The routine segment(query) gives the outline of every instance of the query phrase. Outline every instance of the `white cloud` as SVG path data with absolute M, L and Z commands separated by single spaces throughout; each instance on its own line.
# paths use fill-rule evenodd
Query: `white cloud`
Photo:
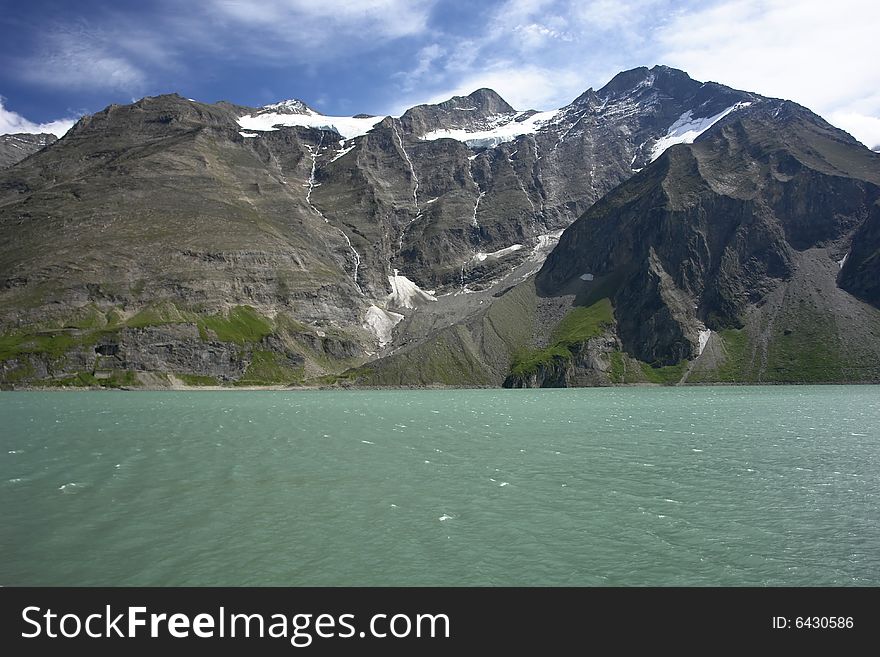
M 880 119 L 876 116 L 869 116 L 855 112 L 843 111 L 837 111 L 826 117 L 832 124 L 845 130 L 854 136 L 867 146 L 875 150 L 880 150 Z
M 575 72 L 552 70 L 536 66 L 521 66 L 501 63 L 488 70 L 474 72 L 466 77 L 456 86 L 437 94 L 428 102 L 435 103 L 445 100 L 454 95 L 466 95 L 479 88 L 489 88 L 495 90 L 513 107 L 520 110 L 532 109 L 543 110 L 554 109 L 569 102 L 584 91 L 581 76 Z
M 6 109 L 4 106 L 5 99 L 0 95 L 0 134 L 29 133 L 33 134 L 48 133 L 54 134 L 59 138 L 65 134 L 75 123 L 76 119 L 62 119 L 46 123 L 38 124 L 30 121 L 14 111 Z
M 876 122 L 880 114 L 880 101 L 875 90 L 880 89 L 880 13 L 875 0 L 837 0 L 830 4 L 825 0 L 725 0 L 708 8 L 679 15 L 656 33 L 659 57 L 666 64 L 684 69 L 696 79 L 717 81 L 735 87 L 799 102 L 850 131 L 871 147 L 877 140 Z
M 525 49 L 532 49 L 544 46 L 549 41 L 557 40 L 568 41 L 574 40 L 572 36 L 565 32 L 561 32 L 545 24 L 537 23 L 524 24 L 516 25 L 514 29 L 518 34 Z
M 341 58 L 354 53 L 365 53 L 386 46 L 389 40 L 416 35 L 426 31 L 431 9 L 438 0 L 209 0 L 197 3 L 180 3 L 175 0 L 157 0 L 161 8 L 148 20 L 139 20 L 122 12 L 109 10 L 71 25 L 50 23 L 42 31 L 38 48 L 33 53 L 12 62 L 17 75 L 28 82 L 56 89 L 99 89 L 123 92 L 134 97 L 156 87 L 156 80 L 169 80 L 168 72 L 193 73 L 193 60 L 205 55 L 217 62 L 233 60 L 253 62 L 255 67 L 298 65 L 313 70 L 318 63 Z
M 432 43 L 422 48 L 417 54 L 415 60 L 415 66 L 409 71 L 401 72 L 394 75 L 402 79 L 401 87 L 403 91 L 411 91 L 424 81 L 427 76 L 431 73 L 434 63 L 443 57 L 447 55 L 447 51 L 437 43 Z
M 209 19 L 230 21 L 240 27 L 261 29 L 260 38 L 249 47 L 259 48 L 267 37 L 278 43 L 296 44 L 309 48 L 334 47 L 337 52 L 282 53 L 287 56 L 298 54 L 321 58 L 347 50 L 355 43 L 374 43 L 380 39 L 391 39 L 418 34 L 426 30 L 430 10 L 437 0 L 208 0 L 205 13 Z
M 481 86 L 493 88 L 517 108 L 551 109 L 566 104 L 592 86 L 600 86 L 618 71 L 645 63 L 646 35 L 672 11 L 665 11 L 675 3 L 671 0 L 639 0 L 623 3 L 616 0 L 507 0 L 491 10 L 480 37 L 461 37 L 454 34 L 435 35 L 435 41 L 443 45 L 443 50 L 428 61 L 420 59 L 418 64 L 400 73 L 402 92 L 421 89 L 421 96 L 407 95 L 412 104 L 425 101 L 426 96 L 437 100 L 470 92 Z
M 29 82 L 60 89 L 103 89 L 136 94 L 142 90 L 146 82 L 146 74 L 123 52 L 129 45 L 128 41 L 116 41 L 113 36 L 78 27 L 51 31 L 44 36 L 43 46 L 37 53 L 26 58 L 19 63 L 18 74 Z
M 642 31 L 637 29 L 647 21 L 655 22 L 665 17 L 663 13 L 658 13 L 658 9 L 665 11 L 663 0 L 631 0 L 627 1 L 613 0 L 592 0 L 588 2 L 576 2 L 570 7 L 576 22 L 580 25 L 582 30 L 594 29 L 607 32 L 629 32 Z

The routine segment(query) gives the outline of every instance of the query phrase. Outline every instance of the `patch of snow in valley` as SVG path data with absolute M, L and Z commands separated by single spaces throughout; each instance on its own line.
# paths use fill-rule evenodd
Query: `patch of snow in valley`
M 257 137 L 260 136 L 256 133 L 252 133 L 241 131 L 238 133 L 244 138 L 250 138 Z
M 698 343 L 698 356 L 702 354 L 713 332 L 709 329 L 704 328 L 699 331 Z
M 471 130 L 461 128 L 457 129 L 439 129 L 427 133 L 420 138 L 428 141 L 444 138 L 451 138 L 465 143 L 471 147 L 481 147 L 492 148 L 502 143 L 512 141 L 521 135 L 532 134 L 555 118 L 560 110 L 553 110 L 545 112 L 538 112 L 521 121 L 515 120 L 523 114 L 507 114 L 497 117 L 490 125 L 483 129 Z
M 484 253 L 486 252 L 476 252 L 473 259 L 478 262 L 482 262 L 488 259 L 496 259 L 501 258 L 509 254 L 520 250 L 525 247 L 521 244 L 514 244 L 510 246 L 494 252 Z
M 393 329 L 404 317 L 403 315 L 385 310 L 374 305 L 370 305 L 366 313 L 363 326 L 374 333 L 378 340 L 380 347 L 383 347 L 391 342 Z
M 693 143 L 697 137 L 733 111 L 749 106 L 751 102 L 740 102 L 712 116 L 694 119 L 692 110 L 685 111 L 668 129 L 666 135 L 658 139 L 652 147 L 650 161 L 654 161 L 667 149 L 674 144 L 685 143 Z
M 517 280 L 522 281 L 527 279 L 539 271 L 550 252 L 558 243 L 564 229 L 560 229 L 549 233 L 542 234 L 537 236 L 536 244 L 533 248 L 531 254 L 527 257 L 527 262 L 533 263 Z
M 413 309 L 430 302 L 436 302 L 437 300 L 435 296 L 429 292 L 421 289 L 412 281 L 405 276 L 399 274 L 399 270 L 393 269 L 393 275 L 388 277 L 389 282 L 392 288 L 392 292 L 387 296 L 387 303 L 392 307 Z
M 555 247 L 565 229 L 560 229 L 560 230 L 538 236 L 536 245 L 534 248 L 535 255 L 539 255 L 544 254 L 544 255 Z
M 356 147 L 356 144 L 352 144 L 352 145 L 348 147 L 344 147 L 335 154 L 333 158 L 330 159 L 331 164 L 345 155 Z
M 842 259 L 838 261 L 839 268 L 842 269 L 845 264 L 847 259 L 849 255 L 849 253 L 847 253 Z
M 278 130 L 276 126 L 297 126 L 321 129 L 335 132 L 345 139 L 349 139 L 366 134 L 377 124 L 385 118 L 381 116 L 363 118 L 328 116 L 323 115 L 304 107 L 292 113 L 275 111 L 287 108 L 283 102 L 278 104 L 266 106 L 260 113 L 240 117 L 237 121 L 239 126 L 247 130 L 266 131 Z
M 593 281 L 594 279 L 594 275 L 590 273 L 583 273 L 579 278 L 584 281 Z

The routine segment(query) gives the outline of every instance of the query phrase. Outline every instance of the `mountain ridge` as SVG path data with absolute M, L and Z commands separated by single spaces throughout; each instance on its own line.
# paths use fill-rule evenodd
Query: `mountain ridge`
M 418 105 L 398 117 L 327 117 L 295 99 L 255 109 L 224 102 L 209 105 L 169 94 L 109 108 L 80 120 L 63 139 L 0 174 L 0 320 L 7 345 L 0 353 L 6 383 L 100 381 L 161 380 L 163 376 L 215 382 L 298 382 L 500 384 L 515 366 L 517 350 L 546 347 L 550 324 L 537 336 L 503 325 L 539 311 L 555 317 L 565 306 L 520 290 L 539 269 L 562 232 L 629 180 L 648 180 L 663 194 L 658 172 L 683 142 L 698 145 L 747 116 L 774 125 L 790 114 L 804 123 L 790 136 L 809 141 L 810 130 L 824 131 L 831 148 L 821 162 L 805 150 L 802 156 L 819 175 L 851 177 L 858 142 L 795 104 L 694 80 L 681 71 L 657 66 L 620 73 L 597 92 L 589 89 L 566 106 L 549 112 L 517 111 L 487 88 L 434 105 Z M 841 284 L 870 303 L 876 296 L 872 224 L 862 221 L 865 249 L 854 248 L 841 270 Z M 689 324 L 680 347 L 660 357 L 671 365 L 699 348 L 699 331 Z M 628 337 L 608 334 L 631 359 L 653 355 Z M 753 143 L 741 161 L 752 167 L 773 140 Z M 440 352 L 470 373 L 445 376 Z M 580 378 L 587 383 L 611 382 L 594 373 Z M 875 162 L 865 159 L 863 176 L 874 176 Z M 406 360 L 412 378 L 393 373 Z M 731 184 L 729 171 L 714 184 Z M 676 167 L 693 168 L 675 154 Z

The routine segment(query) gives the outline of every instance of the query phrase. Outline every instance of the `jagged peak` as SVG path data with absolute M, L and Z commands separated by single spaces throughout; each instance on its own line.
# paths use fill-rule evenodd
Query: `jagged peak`
M 454 96 L 444 101 L 432 104 L 430 103 L 417 105 L 406 112 L 418 109 L 436 108 L 445 111 L 473 111 L 482 116 L 512 113 L 517 111 L 511 106 L 494 90 L 486 88 L 480 88 L 465 96 Z
M 643 66 L 620 72 L 616 75 L 603 87 L 599 90 L 598 94 L 603 97 L 621 96 L 643 88 L 651 88 L 655 87 L 667 93 L 674 92 L 676 87 L 684 86 L 690 91 L 699 87 L 700 83 L 695 81 L 684 71 L 664 65 L 656 65 L 650 68 Z
M 513 107 L 508 104 L 497 92 L 489 88 L 479 88 L 468 95 L 467 98 L 471 99 L 479 107 L 485 107 L 486 109 L 495 111 L 499 113 L 503 113 L 515 111 Z
M 681 77 L 691 79 L 687 72 L 676 68 L 661 64 L 656 64 L 648 70 L 656 75 L 666 75 L 672 77 Z
M 638 86 L 646 84 L 651 79 L 652 75 L 651 70 L 646 67 L 642 66 L 618 73 L 604 86 L 597 93 L 603 97 L 618 95 L 632 90 Z
M 571 105 L 582 105 L 588 103 L 595 103 L 599 102 L 599 96 L 595 90 L 591 87 L 584 92 L 572 101 Z
M 260 113 L 290 114 L 313 115 L 321 115 L 321 113 L 316 111 L 308 106 L 305 102 L 299 99 L 288 99 L 264 106 L 260 109 Z
M 168 102 L 174 103 L 183 102 L 192 102 L 175 92 L 164 94 L 159 94 L 152 96 L 145 96 L 133 103 L 134 106 L 140 106 L 158 104 Z M 123 106 L 125 105 L 111 104 L 111 107 Z

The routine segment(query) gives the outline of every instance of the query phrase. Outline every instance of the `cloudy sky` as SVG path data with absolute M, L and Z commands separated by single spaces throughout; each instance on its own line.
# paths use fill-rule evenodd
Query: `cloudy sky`
M 498 0 L 179 0 L 53 1 L 10 2 L 0 16 L 0 133 L 40 130 L 62 132 L 74 117 L 149 95 L 170 92 L 208 102 L 224 99 L 253 107 L 297 96 L 326 114 L 398 114 L 413 104 L 438 100 L 486 86 L 495 89 L 517 108 L 551 109 L 567 103 L 589 87 L 599 88 L 619 70 L 658 63 L 683 69 L 698 79 L 801 102 L 872 147 L 880 144 L 880 4 L 875 0 Z

